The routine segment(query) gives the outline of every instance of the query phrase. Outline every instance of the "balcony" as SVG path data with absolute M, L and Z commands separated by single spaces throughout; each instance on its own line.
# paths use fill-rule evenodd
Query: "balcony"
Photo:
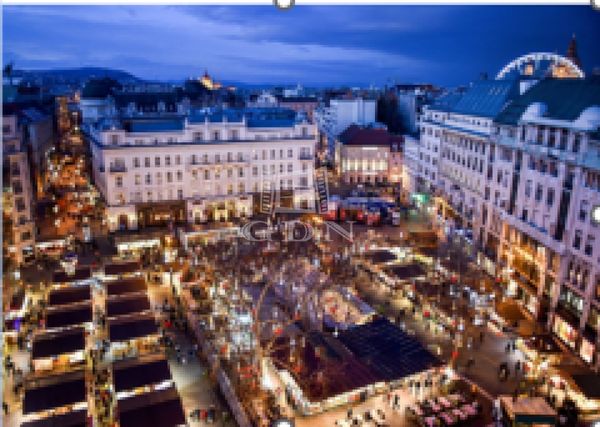
M 312 154 L 308 153 L 300 153 L 298 157 L 299 160 L 313 160 L 314 158 L 314 156 Z
M 123 173 L 127 172 L 127 167 L 123 164 L 111 164 L 109 168 L 109 172 L 112 173 Z

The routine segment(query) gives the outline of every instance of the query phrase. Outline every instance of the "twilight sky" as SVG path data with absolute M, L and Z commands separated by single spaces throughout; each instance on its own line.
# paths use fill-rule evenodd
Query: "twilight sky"
M 126 6 L 4 6 L 3 11 L 3 60 L 15 62 L 16 68 L 39 69 L 96 66 L 122 69 L 146 79 L 179 79 L 200 74 L 206 69 L 218 80 L 252 83 L 357 84 L 383 85 L 387 82 L 430 82 L 443 85 L 460 85 L 476 79 L 483 70 L 494 76 L 512 58 L 534 51 L 565 53 L 571 35 L 576 32 L 580 57 L 587 72 L 600 65 L 600 14 L 587 6 L 333 6 L 298 7 L 284 13 L 271 6 Z

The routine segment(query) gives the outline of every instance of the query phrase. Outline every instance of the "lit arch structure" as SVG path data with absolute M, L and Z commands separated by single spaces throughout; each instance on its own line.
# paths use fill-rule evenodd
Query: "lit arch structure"
M 526 65 L 533 64 L 536 71 L 539 67 L 539 64 L 543 61 L 549 62 L 553 68 L 560 67 L 565 69 L 566 73 L 565 77 L 584 78 L 585 76 L 584 72 L 570 59 L 557 54 L 544 52 L 538 52 L 534 53 L 530 53 L 519 57 L 509 63 L 496 75 L 496 80 L 504 79 L 510 72 L 517 70 L 520 74 L 523 74 L 523 69 Z

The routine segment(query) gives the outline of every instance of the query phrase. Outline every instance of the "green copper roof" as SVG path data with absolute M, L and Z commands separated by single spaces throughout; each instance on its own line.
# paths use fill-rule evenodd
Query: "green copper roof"
M 534 103 L 544 103 L 547 109 L 545 117 L 549 119 L 572 121 L 576 120 L 584 110 L 595 105 L 600 107 L 600 77 L 594 76 L 586 79 L 546 79 L 537 83 L 522 95 L 518 97 L 499 114 L 495 120 L 498 124 L 516 125 L 529 106 Z

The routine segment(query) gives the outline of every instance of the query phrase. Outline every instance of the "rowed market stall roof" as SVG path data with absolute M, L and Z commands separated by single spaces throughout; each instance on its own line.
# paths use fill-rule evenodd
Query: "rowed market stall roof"
M 372 250 L 374 251 L 369 251 L 364 254 L 364 257 L 368 259 L 375 264 L 380 264 L 394 261 L 398 258 L 394 253 L 388 250 Z
M 593 400 L 600 400 L 600 375 L 588 367 L 577 364 L 566 363 L 562 363 L 555 366 L 559 376 L 566 380 L 572 387 L 576 389 L 588 399 Z
M 23 289 L 18 289 L 17 291 L 12 294 L 10 301 L 9 310 L 12 311 L 17 311 L 22 309 L 25 302 L 25 290 Z
M 433 247 L 437 246 L 439 240 L 436 232 L 432 231 L 411 231 L 409 234 L 409 241 L 413 244 L 419 247 Z
M 75 372 L 37 379 L 26 384 L 23 402 L 23 414 L 34 413 L 86 401 L 86 388 L 84 374 L 83 370 Z
M 69 329 L 54 333 L 50 333 L 36 334 L 33 339 L 32 348 L 32 358 L 37 359 L 55 356 L 62 354 L 72 353 L 84 349 L 85 345 L 84 327 L 76 327 Z
M 88 427 L 87 418 L 87 409 L 76 410 L 65 414 L 56 415 L 40 419 L 27 422 L 21 424 L 21 427 Z
M 171 427 L 186 424 L 186 419 L 179 396 L 175 388 L 172 387 L 167 389 L 133 396 L 129 398 L 123 399 L 118 401 L 118 414 L 120 427 L 145 427 L 152 426 Z
M 46 313 L 46 328 L 55 328 L 80 325 L 81 324 L 92 321 L 92 310 L 91 301 L 84 301 L 84 302 L 71 305 L 57 307 L 50 309 Z
M 596 373 L 591 372 L 584 374 L 572 374 L 571 376 L 575 384 L 579 390 L 586 398 L 596 400 L 600 400 L 600 376 Z
M 147 296 L 142 294 L 134 294 L 130 295 L 118 296 L 112 297 L 107 300 L 107 316 L 112 317 L 143 312 L 150 309 L 150 303 Z
M 172 379 L 171 374 L 167 360 L 162 358 L 147 360 L 132 359 L 116 362 L 113 365 L 114 388 L 116 392 L 132 390 L 147 385 L 157 384 Z
M 356 326 L 340 332 L 338 338 L 359 360 L 373 371 L 380 381 L 389 381 L 401 379 L 432 368 L 442 366 L 442 362 L 436 357 L 415 338 L 410 336 L 385 318 L 379 318 L 369 323 Z
M 499 302 L 495 307 L 496 313 L 506 321 L 510 323 L 521 320 L 526 319 L 519 305 L 516 301 L 508 299 L 504 301 Z
M 561 354 L 562 350 L 559 344 L 557 343 L 555 338 L 550 334 L 536 334 L 526 339 L 524 342 L 527 347 L 533 349 L 539 353 L 548 354 Z
M 117 318 L 109 320 L 109 337 L 111 341 L 125 341 L 151 335 L 158 333 L 158 329 L 154 317 L 150 314 L 142 315 L 136 315 Z
M 121 295 L 131 293 L 144 292 L 147 290 L 147 286 L 143 278 L 132 278 L 128 279 L 122 279 L 106 283 L 107 291 L 109 296 L 117 295 Z
M 417 263 L 411 263 L 413 264 L 394 265 L 387 268 L 387 271 L 396 278 L 401 280 L 405 280 L 425 276 L 426 272 L 422 265 Z
M 55 271 L 53 274 L 53 283 L 70 283 L 78 281 L 85 280 L 91 278 L 91 267 L 87 266 L 76 267 L 74 274 L 69 274 L 65 271 Z
M 90 286 L 88 285 L 83 285 L 81 286 L 75 286 L 67 288 L 57 289 L 51 290 L 48 299 L 48 306 L 55 306 L 85 301 L 91 299 Z
M 104 275 L 120 275 L 130 273 L 134 273 L 140 271 L 141 267 L 140 263 L 137 261 L 132 261 L 128 262 L 125 262 L 106 264 L 104 268 Z

